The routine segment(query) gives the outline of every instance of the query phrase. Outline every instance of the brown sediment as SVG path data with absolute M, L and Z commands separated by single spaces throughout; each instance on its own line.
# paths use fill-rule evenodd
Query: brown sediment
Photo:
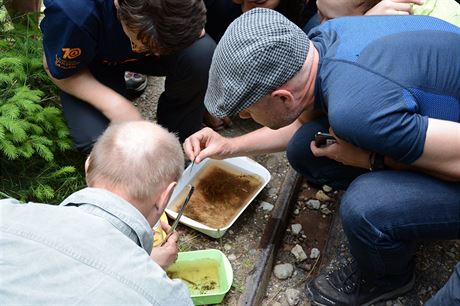
M 195 186 L 195 191 L 191 198 L 189 203 L 185 210 L 184 215 L 194 220 L 213 228 L 217 229 L 226 227 L 261 186 L 262 182 L 258 176 L 245 173 L 240 169 L 215 162 L 211 162 L 192 180 L 191 184 Z M 180 195 L 173 206 L 173 210 L 177 212 L 185 197 L 186 193 L 182 191 Z

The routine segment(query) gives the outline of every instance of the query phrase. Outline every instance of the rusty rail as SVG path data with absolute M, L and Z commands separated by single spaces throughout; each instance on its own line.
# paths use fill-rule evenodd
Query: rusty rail
M 291 210 L 295 203 L 294 199 L 302 182 L 301 176 L 294 170 L 290 168 L 283 182 L 270 219 L 265 226 L 258 249 L 258 255 L 253 268 L 246 279 L 245 290 L 238 302 L 239 305 L 260 305 L 265 294 L 268 282 L 270 278 L 274 260 L 282 239 L 284 236 Z

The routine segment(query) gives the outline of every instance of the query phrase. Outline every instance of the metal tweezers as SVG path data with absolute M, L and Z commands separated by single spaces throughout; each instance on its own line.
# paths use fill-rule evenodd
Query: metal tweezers
M 169 238 L 175 230 L 184 211 L 194 191 L 194 186 L 193 186 L 190 184 L 186 185 L 189 187 L 189 191 L 186 197 L 184 202 L 179 210 L 175 220 L 167 234 L 166 238 L 163 241 L 160 246 L 164 245 Z

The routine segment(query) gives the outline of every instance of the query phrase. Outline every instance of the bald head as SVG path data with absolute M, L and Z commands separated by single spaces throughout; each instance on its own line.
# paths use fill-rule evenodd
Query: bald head
M 182 149 L 176 136 L 157 124 L 145 121 L 130 121 L 132 122 L 112 123 L 98 140 L 94 146 L 89 159 L 86 178 L 88 186 L 96 186 L 101 185 L 112 191 L 120 190 L 132 199 L 140 201 L 144 201 L 153 197 L 171 182 L 178 180 L 183 170 L 184 160 Z

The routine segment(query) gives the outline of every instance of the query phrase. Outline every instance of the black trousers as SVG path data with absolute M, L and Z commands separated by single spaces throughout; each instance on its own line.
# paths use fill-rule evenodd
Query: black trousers
M 209 68 L 215 47 L 215 41 L 207 35 L 196 41 L 190 46 L 177 54 L 159 57 L 149 57 L 141 61 L 129 62 L 121 66 L 111 67 L 95 63 L 88 67 L 97 80 L 126 97 L 127 93 L 124 77 L 124 71 L 131 71 L 156 76 L 166 76 L 165 90 L 159 98 L 157 112 L 157 123 L 177 134 L 181 142 L 202 127 L 202 121 L 205 109 L 203 101 L 207 85 Z M 107 127 L 110 121 L 101 112 L 86 102 L 64 92 L 60 95 L 65 117 L 76 148 L 85 153 L 89 153 L 94 143 Z

